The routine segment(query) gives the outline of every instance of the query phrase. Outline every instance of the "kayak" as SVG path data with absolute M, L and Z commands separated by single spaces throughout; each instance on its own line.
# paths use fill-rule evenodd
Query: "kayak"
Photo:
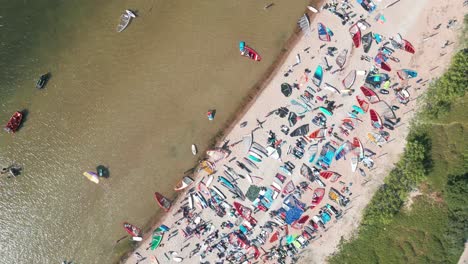
M 171 208 L 172 202 L 167 198 L 158 192 L 155 192 L 154 195 L 155 199 L 160 207 L 167 212 Z
M 127 233 L 131 235 L 132 237 L 136 237 L 140 236 L 141 232 L 141 229 L 133 225 L 126 222 L 125 223 L 124 221 L 123 226 Z
M 86 172 L 84 172 L 83 175 L 91 181 L 97 184 L 99 183 L 99 179 L 98 175 L 94 172 L 90 171 Z
M 245 56 L 255 61 L 260 61 L 261 59 L 260 55 L 254 50 L 245 44 L 245 42 L 241 41 L 239 44 L 239 48 L 242 56 Z
M 21 124 L 23 116 L 22 112 L 18 111 L 16 111 L 9 120 L 7 124 L 4 129 L 6 132 L 11 133 L 15 133 L 18 129 Z

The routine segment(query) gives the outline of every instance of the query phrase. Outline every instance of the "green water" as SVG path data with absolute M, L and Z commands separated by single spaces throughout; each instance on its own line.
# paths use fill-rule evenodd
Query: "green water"
M 15 135 L 0 133 L 0 165 L 6 166 L 14 162 L 24 166 L 22 176 L 12 179 L 0 178 L 0 244 L 0 263 L 58 263 L 66 258 L 82 263 L 114 263 L 129 242 L 124 241 L 115 246 L 115 241 L 125 235 L 121 224 L 125 221 L 144 227 L 159 212 L 152 195 L 156 190 L 173 197 L 173 186 L 198 159 L 191 154 L 190 147 L 195 142 L 201 151 L 235 110 L 250 89 L 273 61 L 294 28 L 308 1 L 277 0 L 271 10 L 262 10 L 268 2 L 247 0 L 227 1 L 139 0 L 134 1 L 46 0 L 0 1 L 0 56 L 0 121 L 6 123 L 14 111 L 23 110 L 27 113 L 23 126 Z M 81 172 L 94 169 L 99 163 L 110 167 L 111 177 L 96 185 L 85 179 Z M 257 63 L 239 56 L 238 40 L 245 40 L 263 56 L 262 62 Z M 127 8 L 135 10 L 138 16 L 123 33 L 116 33 L 119 16 Z M 34 89 L 38 75 L 51 71 L 52 77 L 44 90 Z M 218 111 L 214 122 L 208 122 L 205 113 L 214 107 Z

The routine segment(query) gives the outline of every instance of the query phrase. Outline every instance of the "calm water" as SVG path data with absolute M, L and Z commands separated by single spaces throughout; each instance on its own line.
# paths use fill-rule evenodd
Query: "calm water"
M 124 241 L 115 246 L 115 241 L 126 234 L 120 224 L 126 221 L 145 227 L 159 211 L 151 195 L 157 190 L 173 196 L 172 188 L 184 171 L 192 167 L 196 160 L 191 154 L 190 145 L 195 142 L 202 151 L 264 71 L 271 64 L 295 26 L 308 1 L 275 0 L 275 5 L 268 12 L 262 9 L 269 1 L 234 0 L 230 1 L 136 0 L 132 1 L 68 0 L 0 0 L 0 122 L 5 123 L 15 110 L 27 110 L 24 126 L 14 135 L 0 133 L 0 165 L 6 166 L 15 161 L 24 167 L 23 175 L 14 179 L 0 178 L 0 263 L 58 263 L 66 258 L 82 263 L 113 263 L 130 242 Z M 85 179 L 81 172 L 94 169 L 99 163 L 110 167 L 111 177 L 97 185 Z M 244 40 L 262 54 L 263 61 L 258 63 L 239 57 L 238 40 Z M 139 15 L 123 33 L 116 33 L 115 29 L 122 11 L 127 8 L 135 9 Z M 45 90 L 34 89 L 37 76 L 49 71 L 53 74 Z M 208 122 L 204 113 L 212 107 L 218 110 L 215 122 Z

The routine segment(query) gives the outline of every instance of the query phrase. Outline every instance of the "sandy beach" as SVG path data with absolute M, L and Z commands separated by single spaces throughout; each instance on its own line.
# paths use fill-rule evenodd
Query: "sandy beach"
M 228 166 L 244 177 L 232 182 L 245 194 L 252 184 L 275 191 L 272 186 L 280 185 L 280 192 L 292 180 L 299 200 L 307 206 L 301 216 L 317 216 L 325 205 L 330 204 L 343 214 L 338 218 L 330 212 L 331 219 L 314 233 L 309 245 L 297 250 L 298 263 L 324 263 L 327 257 L 334 253 L 340 240 L 350 238 L 359 225 L 362 212 L 403 150 L 408 129 L 417 107 L 418 98 L 423 94 L 430 80 L 439 77 L 449 65 L 451 55 L 457 46 L 457 36 L 463 23 L 462 1 L 401 0 L 396 1 L 376 1 L 377 8 L 370 14 L 354 1 L 346 12 L 352 11 L 356 16 L 351 18 L 346 25 L 342 25 L 340 18 L 325 8 L 313 18 L 309 34 L 303 35 L 271 78 L 267 78 L 263 88 L 236 120 L 217 146 L 229 152 L 228 156 L 215 162 L 215 171 L 211 186 L 215 186 L 227 196 L 226 203 L 231 205 L 236 201 L 245 206 L 254 209 L 253 203 L 249 200 L 234 199 L 230 193 L 218 180 Z M 278 263 L 275 259 L 267 261 L 268 251 L 279 243 L 286 244 L 287 237 L 296 239 L 304 230 L 285 226 L 272 227 L 273 231 L 263 228 L 268 221 L 275 221 L 270 213 L 284 206 L 284 198 L 279 194 L 269 203 L 267 212 L 255 210 L 251 215 L 257 222 L 247 233 L 248 245 L 241 249 L 229 246 L 223 256 L 215 245 L 243 225 L 250 229 L 246 220 L 227 211 L 222 218 L 209 208 L 200 209 L 194 201 L 193 210 L 188 210 L 189 216 L 182 219 L 181 206 L 191 207 L 187 193 L 183 193 L 154 229 L 162 224 L 170 228 L 163 236 L 161 245 L 155 250 L 148 249 L 152 239 L 151 234 L 146 234 L 136 250 L 124 263 L 232 263 L 225 260 L 237 252 L 250 258 L 250 262 L 243 262 L 238 258 L 237 263 Z M 415 47 L 416 52 L 412 54 L 396 48 L 392 54 L 397 61 L 387 60 L 392 69 L 389 73 L 379 68 L 379 73 L 387 73 L 390 77 L 390 86 L 407 89 L 411 100 L 405 105 L 400 103 L 391 89 L 388 94 L 382 94 L 375 88 L 379 98 L 390 106 L 399 106 L 394 112 L 400 120 L 392 130 L 384 128 L 391 136 L 380 147 L 369 139 L 368 132 L 378 133 L 379 129 L 373 129 L 368 112 L 354 115 L 358 118 L 352 118 L 353 128 L 346 131 L 340 129 L 343 119 L 349 119 L 354 105 L 358 105 L 356 95 L 365 98 L 360 89 L 364 84 L 366 75 L 357 74 L 351 96 L 343 87 L 342 81 L 352 70 L 369 72 L 375 64 L 373 59 L 380 47 L 399 33 Z M 355 151 L 351 150 L 340 160 L 334 158 L 328 170 L 338 173 L 342 176 L 336 181 L 319 177 L 326 186 L 326 191 L 322 201 L 313 208 L 309 208 L 314 192 L 320 185 L 317 180 L 312 182 L 301 174 L 303 164 L 310 168 L 319 167 L 316 163 L 321 150 L 328 143 L 337 149 L 347 141 L 352 142 L 357 137 L 365 148 L 376 154 L 366 156 L 366 161 L 373 160 L 373 166 L 363 166 L 363 159 L 358 164 L 358 170 L 352 171 L 351 161 Z M 350 26 L 361 17 L 372 26 L 365 29 L 361 28 L 362 35 L 371 32 L 381 35 L 383 39 L 380 44 L 373 43 L 368 53 L 364 53 L 363 48 L 354 46 L 349 31 Z M 315 142 L 307 136 L 320 127 L 310 121 L 320 113 L 319 107 L 324 107 L 334 113 L 326 119 L 325 136 L 318 144 L 318 153 L 313 162 L 309 162 L 308 148 Z M 281 127 L 289 127 L 289 133 L 308 123 L 303 158 L 295 157 L 292 152 L 300 136 L 292 137 L 282 132 Z M 248 137 L 265 149 L 274 133 L 274 154 L 262 156 L 262 150 L 258 155 L 261 161 L 252 161 L 256 167 L 246 161 L 251 149 Z M 210 193 L 205 194 L 209 174 L 203 170 L 191 177 L 195 180 L 194 191 L 209 201 Z M 332 67 L 323 73 L 323 81 L 318 88 L 312 81 L 315 70 L 319 64 L 325 69 L 324 56 Z M 320 21 L 333 32 L 330 43 L 318 40 L 317 25 Z M 283 117 L 271 112 L 283 106 L 298 115 L 297 122 L 291 126 L 287 115 Z M 342 196 L 350 200 L 347 206 L 342 206 L 329 198 L 330 187 L 339 190 Z M 410 69 L 417 72 L 417 77 L 400 81 L 395 72 L 401 69 Z M 257 248 L 262 256 L 254 260 L 254 247 L 251 241 L 257 240 L 262 232 L 267 238 L 265 243 Z M 188 236 L 186 226 L 198 226 L 205 222 L 207 226 L 198 234 Z M 310 108 L 300 99 L 309 86 L 315 91 L 309 101 Z M 335 60 L 344 49 L 348 50 L 344 65 L 340 70 Z M 290 95 L 286 97 L 281 91 L 282 83 L 288 83 L 293 87 Z M 369 105 L 378 112 L 389 112 L 382 102 Z M 294 165 L 290 176 L 279 168 L 289 162 Z M 229 221 L 235 225 L 231 228 L 221 228 L 222 222 Z M 271 237 L 276 231 L 280 235 L 278 240 L 270 243 Z M 286 177 L 281 184 L 275 177 L 278 173 Z M 335 47 L 334 56 L 328 55 L 329 47 Z M 337 88 L 338 92 L 326 89 L 327 85 Z M 370 56 L 370 61 L 361 58 L 362 54 Z M 309 186 L 299 191 L 302 182 Z M 292 257 L 285 257 L 286 263 L 290 263 Z M 378 14 L 382 14 L 379 21 L 374 20 Z M 450 19 L 457 21 L 447 26 Z M 236 162 L 240 162 L 248 168 L 243 168 Z M 247 59 L 245 63 L 257 63 Z M 198 250 L 193 250 L 200 244 Z M 360 173 L 361 168 L 365 176 Z

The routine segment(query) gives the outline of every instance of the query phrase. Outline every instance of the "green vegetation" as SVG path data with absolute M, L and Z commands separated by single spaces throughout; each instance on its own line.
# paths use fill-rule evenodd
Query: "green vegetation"
M 454 58 L 449 70 L 429 87 L 425 100 L 426 104 L 417 118 L 420 122 L 414 124 L 408 137 L 404 154 L 386 179 L 384 184 L 377 192 L 364 212 L 363 220 L 357 236 L 349 241 L 340 243 L 340 251 L 329 259 L 329 263 L 456 263 L 463 250 L 464 243 L 468 238 L 468 160 L 467 119 L 465 106 L 468 101 L 465 91 L 468 86 L 468 50 L 461 50 Z M 420 190 L 414 197 L 408 198 L 409 194 L 416 186 Z M 411 205 L 403 206 L 408 199 L 413 200 Z

